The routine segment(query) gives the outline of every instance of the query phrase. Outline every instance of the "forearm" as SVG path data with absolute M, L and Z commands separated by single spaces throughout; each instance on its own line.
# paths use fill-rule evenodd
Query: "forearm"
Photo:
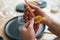
M 53 20 L 49 26 L 48 24 L 49 28 L 48 29 L 53 33 L 58 36 L 60 37 L 60 27 L 57 23 L 56 24 Z
M 44 22 L 48 27 L 49 30 L 56 35 L 60 37 L 60 25 L 57 23 L 52 19 L 48 16 L 46 21 Z

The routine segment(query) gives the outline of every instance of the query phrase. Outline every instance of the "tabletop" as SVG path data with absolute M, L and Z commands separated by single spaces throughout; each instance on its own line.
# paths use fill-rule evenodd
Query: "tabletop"
M 7 21 L 16 16 L 24 15 L 22 14 L 24 13 L 20 13 L 15 11 L 16 5 L 20 4 L 21 3 L 25 1 L 21 0 L 23 1 L 19 0 L 0 0 L 0 36 L 3 37 L 4 40 L 10 40 L 4 33 L 4 26 Z M 53 18 L 53 19 L 59 23 L 60 23 L 59 19 L 60 20 L 59 16 L 60 18 L 60 6 L 59 5 L 60 1 L 58 0 L 43 0 L 47 2 L 47 7 L 43 8 L 42 10 L 48 15 Z M 37 38 L 40 40 L 60 40 L 60 37 L 59 39 L 56 35 L 52 34 L 48 29 L 47 31 L 48 27 L 47 25 L 46 28 L 42 36 L 43 37 Z M 57 5 L 58 9 L 58 12 L 56 13 L 51 13 L 51 9 L 52 5 L 56 5 L 55 6 Z M 21 2 L 20 3 L 20 1 L 21 1 Z M 7 3 L 8 3 L 8 4 L 7 5 Z

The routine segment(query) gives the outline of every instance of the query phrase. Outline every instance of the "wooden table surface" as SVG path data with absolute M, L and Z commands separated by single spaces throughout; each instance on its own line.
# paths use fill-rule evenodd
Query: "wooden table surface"
M 15 0 L 10 3 L 12 4 L 7 4 L 9 5 L 4 7 L 6 8 L 1 7 L 3 8 L 0 8 L 1 9 L 0 12 L 0 36 L 3 37 L 4 40 L 11 40 L 5 35 L 4 30 L 4 26 L 8 20 L 14 17 L 19 15 L 23 15 L 23 12 L 22 14 L 15 11 L 16 5 L 19 4 L 19 0 L 15 1 L 17 0 Z M 45 0 L 47 3 L 47 7 L 43 9 L 42 10 L 47 13 L 47 14 L 53 18 L 58 22 L 60 22 L 59 19 L 60 21 L 59 16 L 60 18 L 59 14 L 60 16 L 60 9 L 58 13 L 54 14 L 51 13 L 50 10 L 51 5 L 55 5 L 56 4 L 56 0 L 55 2 L 50 0 Z M 55 35 L 51 33 L 51 32 L 46 29 L 48 29 L 46 25 L 46 28 L 42 36 L 42 37 L 39 38 L 39 40 L 60 40 L 60 38 L 59 38 Z M 15 2 L 17 4 L 12 3 Z M 0 0 L 0 2 L 1 2 L 1 1 Z M 23 2 L 23 1 L 22 0 L 22 2 Z M 9 8 L 10 8 L 10 9 L 9 10 Z

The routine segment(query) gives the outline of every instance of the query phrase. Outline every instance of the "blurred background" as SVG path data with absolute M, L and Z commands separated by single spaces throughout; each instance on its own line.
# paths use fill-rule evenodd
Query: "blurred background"
M 24 0 L 0 0 L 0 36 L 2 36 L 4 38 L 4 40 L 10 40 L 5 35 L 3 31 L 4 30 L 4 26 L 6 22 L 10 19 L 16 16 L 20 16 L 20 15 L 23 15 L 23 12 L 21 13 L 21 12 L 18 12 L 16 11 L 16 7 L 17 5 L 20 4 L 24 2 Z M 60 23 L 60 0 L 36 0 L 36 1 L 45 1 L 47 3 L 47 6 L 44 8 L 42 9 L 46 14 L 53 18 L 53 19 L 56 20 L 58 23 Z M 45 39 L 45 40 L 52 40 L 55 39 L 57 36 L 53 34 L 50 34 L 51 32 L 47 30 L 47 25 L 45 30 L 45 32 L 48 32 L 48 33 L 46 33 L 42 37 L 41 40 L 43 39 Z M 53 10 L 53 13 L 52 10 Z M 58 11 L 56 12 L 56 11 Z M 55 9 L 55 10 L 54 9 Z M 55 11 L 55 12 L 54 11 Z M 49 37 L 49 38 L 48 38 Z

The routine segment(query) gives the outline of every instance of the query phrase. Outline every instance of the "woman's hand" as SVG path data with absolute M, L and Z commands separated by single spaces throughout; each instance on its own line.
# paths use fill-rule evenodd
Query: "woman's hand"
M 21 28 L 20 33 L 21 33 L 24 40 L 35 40 L 35 34 L 33 26 L 34 24 L 34 19 L 33 19 L 29 22 L 28 22 Z
M 42 9 L 30 3 L 28 3 L 30 7 L 31 7 L 33 12 L 34 12 L 35 16 L 39 16 L 38 15 L 42 16 L 42 20 L 41 23 L 47 24 L 47 23 L 52 20 L 46 13 L 41 10 Z M 24 13 L 24 20 L 25 22 L 29 21 L 32 17 L 32 16 L 29 11 L 29 7 L 28 9 L 25 3 L 24 10 L 25 8 Z M 36 23 L 35 26 L 37 26 L 37 25 Z M 35 28 L 39 29 L 37 27 Z M 49 20 L 50 21 L 48 21 L 48 20 Z

